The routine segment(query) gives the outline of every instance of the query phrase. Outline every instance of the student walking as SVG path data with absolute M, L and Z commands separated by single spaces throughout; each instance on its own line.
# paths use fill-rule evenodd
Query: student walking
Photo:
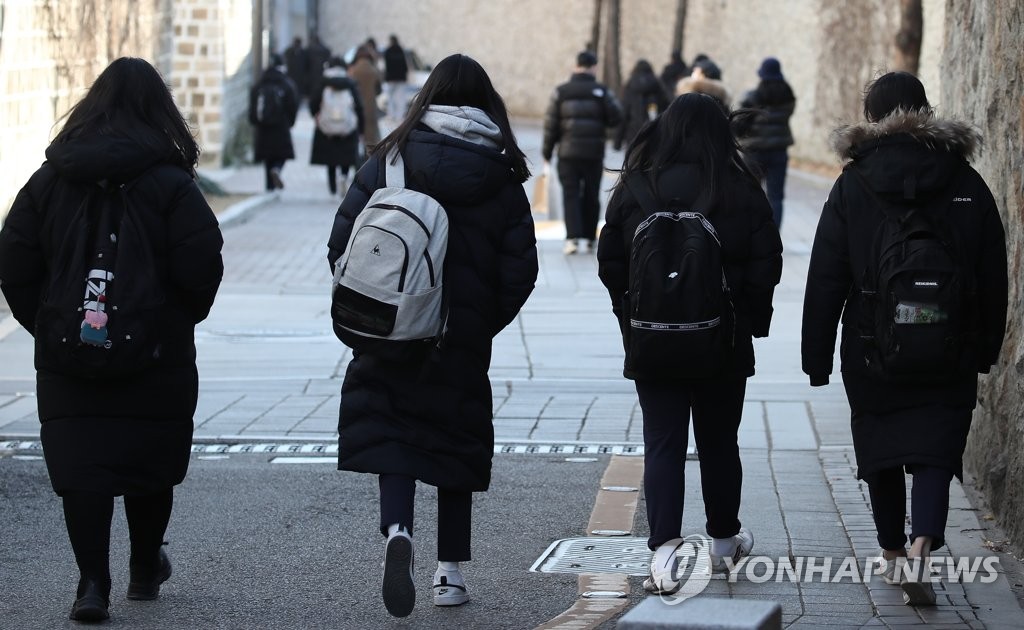
M 285 188 L 281 174 L 286 161 L 295 157 L 291 134 L 291 128 L 295 122 L 298 110 L 299 97 L 295 86 L 286 75 L 281 56 L 274 53 L 270 60 L 270 65 L 250 92 L 249 121 L 254 127 L 254 161 L 264 163 L 266 191 L 271 191 Z
M 612 193 L 597 251 L 599 277 L 608 290 L 622 333 L 625 350 L 624 377 L 634 380 L 642 410 L 645 453 L 644 488 L 650 532 L 648 546 L 655 552 L 645 590 L 669 594 L 681 587 L 671 563 L 680 544 L 688 431 L 691 414 L 698 451 L 713 571 L 720 572 L 751 552 L 754 535 L 739 520 L 742 472 L 737 439 L 747 378 L 754 374 L 753 337 L 767 337 L 771 320 L 773 293 L 782 273 L 781 243 L 762 189 L 741 160 L 727 117 L 712 96 L 687 94 L 677 98 L 662 115 L 642 129 L 626 153 L 623 168 Z
M 783 215 L 784 188 L 788 162 L 787 148 L 794 143 L 789 121 L 795 109 L 796 100 L 792 90 L 782 74 L 780 61 L 770 57 L 764 59 L 758 71 L 760 81 L 756 88 L 745 95 L 741 101 L 740 106 L 757 110 L 748 128 L 740 139 L 741 146 L 755 167 L 754 171 L 760 175 L 773 211 L 773 218 L 780 229 Z
M 381 77 L 374 60 L 374 54 L 366 44 L 358 49 L 353 62 L 348 69 L 348 75 L 356 84 L 362 102 L 363 120 L 363 137 L 366 153 L 369 154 L 380 141 L 379 114 L 376 98 L 381 92 Z
M 919 79 L 908 73 L 892 71 L 870 84 L 863 103 L 866 122 L 840 127 L 833 135 L 833 148 L 846 163 L 823 208 L 813 244 L 803 308 L 802 363 L 813 387 L 827 384 L 832 370 L 836 331 L 842 314 L 841 371 L 850 406 L 858 477 L 867 483 L 882 556 L 887 562 L 882 573 L 887 582 L 901 584 L 906 604 L 934 605 L 936 596 L 921 562 L 905 565 L 905 557 L 922 560 L 943 546 L 951 478 L 962 478 L 962 458 L 977 397 L 978 373 L 986 373 L 998 361 L 1007 315 L 1007 265 L 1004 230 L 992 195 L 982 178 L 968 163 L 982 140 L 969 124 L 935 117 Z M 913 476 L 909 553 L 905 528 L 905 471 Z
M 67 116 L 63 127 L 46 150 L 46 161 L 19 192 L 0 233 L 0 285 L 16 320 L 34 335 L 40 434 L 51 485 L 62 500 L 66 526 L 80 574 L 70 619 L 85 622 L 107 620 L 111 586 L 108 553 L 114 497 L 123 495 L 131 545 L 127 597 L 134 600 L 154 600 L 173 569 L 162 547 L 172 508 L 174 486 L 182 482 L 188 467 L 198 388 L 194 326 L 208 315 L 222 277 L 221 236 L 217 221 L 194 180 L 199 150 L 161 75 L 143 59 L 119 58 L 108 66 Z
M 516 143 L 504 104 L 483 68 L 468 56 L 456 54 L 443 59 L 431 73 L 403 122 L 379 144 L 368 163 L 359 171 L 339 209 L 329 241 L 328 259 L 333 267 L 345 251 L 355 222 L 373 192 L 385 186 L 387 167 L 401 154 L 406 187 L 428 194 L 443 206 L 449 226 L 443 275 L 448 304 L 447 332 L 425 363 L 394 362 L 372 353 L 354 352 L 343 383 L 339 423 L 339 469 L 378 475 L 380 492 L 380 532 L 387 537 L 382 592 L 385 608 L 396 617 L 410 615 L 417 595 L 413 577 L 413 511 L 416 481 L 438 488 L 438 566 L 433 575 L 434 605 L 456 606 L 470 599 L 460 563 L 471 559 L 470 531 L 473 493 L 489 489 L 493 448 L 492 399 L 488 375 L 492 338 L 513 320 L 533 289 L 539 269 L 531 210 L 522 185 L 530 176 L 524 155 Z
M 591 252 L 595 243 L 600 209 L 600 184 L 604 168 L 603 161 L 605 150 L 606 129 L 618 125 L 623 117 L 621 107 L 612 92 L 595 78 L 594 69 L 597 64 L 597 57 L 589 50 L 578 54 L 576 68 L 569 81 L 557 87 L 545 114 L 542 152 L 545 173 L 550 170 L 549 163 L 558 145 L 558 175 L 563 191 L 563 211 L 567 235 L 563 251 L 566 255 L 574 254 L 582 247 Z
M 389 47 L 385 49 L 383 56 L 385 67 L 385 79 L 387 87 L 387 116 L 393 121 L 398 122 L 405 116 L 405 93 L 409 70 L 405 51 L 399 43 L 397 36 L 391 34 Z
M 338 192 L 337 174 L 340 169 L 342 180 L 341 189 L 342 195 L 347 190 L 348 172 L 359 163 L 359 138 L 363 125 L 364 118 L 361 100 L 355 83 L 347 76 L 343 60 L 335 56 L 329 62 L 329 66 L 324 72 L 320 82 L 310 98 L 310 111 L 316 121 L 312 145 L 310 164 L 326 165 L 329 191 L 333 195 Z
M 668 107 L 668 98 L 659 79 L 655 76 L 652 66 L 647 60 L 641 59 L 636 64 L 623 90 L 622 102 L 624 114 L 623 119 L 616 133 L 614 148 L 620 150 L 631 143 L 641 127 Z

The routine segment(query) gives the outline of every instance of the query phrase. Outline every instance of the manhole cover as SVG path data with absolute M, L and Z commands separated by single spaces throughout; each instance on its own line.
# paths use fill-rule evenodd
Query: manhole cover
M 642 576 L 648 575 L 651 552 L 647 547 L 647 538 L 629 537 L 605 538 L 588 537 L 584 538 L 563 539 L 554 542 L 530 568 L 530 572 L 557 573 L 615 573 Z

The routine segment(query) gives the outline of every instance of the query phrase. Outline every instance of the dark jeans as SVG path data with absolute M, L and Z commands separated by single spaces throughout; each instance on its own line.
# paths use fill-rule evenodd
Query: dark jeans
M 114 497 L 95 493 L 78 492 L 65 494 L 63 498 L 63 506 L 69 538 L 82 576 L 95 579 L 101 583 L 110 584 L 109 561 L 109 546 Z M 159 558 L 159 552 L 169 520 L 173 503 L 173 490 L 169 488 L 162 492 L 145 496 L 125 496 L 124 500 L 131 544 L 131 565 L 156 568 Z
M 472 560 L 470 550 L 472 493 L 437 488 L 438 515 L 437 530 L 437 553 L 439 561 L 459 562 Z M 382 534 L 386 536 L 388 526 L 397 523 L 402 526 L 412 535 L 413 531 L 415 486 L 415 479 L 409 476 L 393 474 L 381 474 L 379 478 L 381 513 L 380 525 Z
M 706 531 L 712 538 L 727 538 L 738 533 L 740 528 L 738 517 L 741 496 L 742 470 L 737 441 L 746 383 L 745 377 L 725 380 L 711 380 L 698 385 L 681 382 L 635 381 L 642 411 L 645 452 L 644 488 L 650 532 L 648 547 L 653 550 L 664 543 L 681 535 L 685 481 L 685 469 L 689 422 L 692 410 L 694 433 L 698 451 L 706 516 Z
M 952 470 L 922 465 L 907 466 L 913 477 L 911 500 L 911 542 L 919 536 L 930 536 L 933 540 L 932 549 L 940 549 L 944 544 L 944 536 L 949 504 L 949 488 L 953 475 Z M 878 471 L 866 477 L 879 544 L 885 550 L 896 550 L 904 548 L 907 538 L 905 531 L 906 503 L 905 478 L 902 465 Z
M 264 162 L 265 170 L 265 188 L 267 191 L 271 191 L 275 189 L 274 183 L 270 173 L 277 168 L 279 174 L 281 170 L 282 170 L 286 160 L 282 159 L 276 159 L 272 160 L 267 160 Z
M 600 211 L 600 185 L 603 173 L 603 160 L 579 160 L 559 158 L 557 168 L 559 180 L 563 191 L 563 210 L 567 239 L 579 239 L 596 240 L 597 227 Z
M 776 150 L 753 151 L 749 154 L 759 169 L 768 200 L 772 208 L 774 222 L 777 227 L 781 228 L 783 209 L 784 190 L 788 161 L 787 149 L 774 149 Z

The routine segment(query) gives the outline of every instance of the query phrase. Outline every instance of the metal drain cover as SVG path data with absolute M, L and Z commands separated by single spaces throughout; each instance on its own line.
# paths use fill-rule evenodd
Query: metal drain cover
M 530 569 L 531 572 L 580 574 L 585 573 L 613 573 L 640 576 L 647 576 L 652 552 L 647 547 L 647 538 L 625 537 L 607 538 L 587 537 L 558 540 L 552 543 Z

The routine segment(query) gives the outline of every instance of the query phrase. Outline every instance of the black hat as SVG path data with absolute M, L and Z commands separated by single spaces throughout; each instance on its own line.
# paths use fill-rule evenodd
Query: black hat
M 758 72 L 758 76 L 763 80 L 781 80 L 784 78 L 781 70 L 781 64 L 775 57 L 768 57 L 763 60 Z
M 721 70 L 714 62 L 709 59 L 705 59 L 695 63 L 695 66 L 701 69 L 706 78 L 713 80 L 721 80 Z
M 597 57 L 592 51 L 582 51 L 577 56 L 577 66 L 584 68 L 590 68 L 597 65 Z

